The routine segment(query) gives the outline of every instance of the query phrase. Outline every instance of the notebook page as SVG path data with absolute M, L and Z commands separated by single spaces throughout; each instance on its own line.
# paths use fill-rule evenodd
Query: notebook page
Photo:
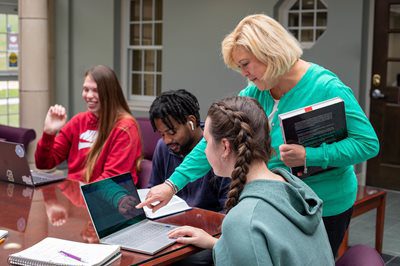
M 155 212 L 153 214 L 152 210 L 145 206 L 144 208 L 143 208 L 148 218 L 153 219 L 165 216 L 179 212 L 191 209 L 191 207 L 181 198 L 176 195 L 174 195 L 170 201 L 166 206 L 164 206 Z M 147 193 L 151 190 L 149 189 L 138 189 L 138 193 L 141 201 L 143 202 L 145 200 Z M 156 204 L 158 203 L 157 201 Z
M 119 253 L 120 247 L 116 245 L 89 244 L 48 237 L 29 248 L 17 253 L 10 255 L 10 262 L 17 261 L 32 261 L 43 262 L 58 265 L 70 265 L 74 266 L 83 265 L 100 265 L 106 261 L 115 254 Z

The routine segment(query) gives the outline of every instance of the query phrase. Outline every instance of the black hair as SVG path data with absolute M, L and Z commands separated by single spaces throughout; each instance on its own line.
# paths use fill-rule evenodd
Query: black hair
M 163 92 L 161 95 L 157 96 L 151 105 L 149 112 L 150 120 L 154 131 L 156 131 L 156 128 L 154 120 L 157 119 L 161 119 L 164 124 L 169 128 L 167 129 L 174 129 L 170 118 L 172 118 L 180 124 L 186 124 L 188 115 L 192 115 L 196 117 L 196 126 L 200 126 L 200 115 L 199 111 L 200 109 L 198 101 L 196 97 L 191 93 L 183 89 L 177 90 L 171 90 Z

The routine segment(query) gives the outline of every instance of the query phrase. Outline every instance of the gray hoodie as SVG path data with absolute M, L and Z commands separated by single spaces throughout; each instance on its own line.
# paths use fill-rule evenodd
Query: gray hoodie
M 222 229 L 222 235 L 214 247 L 214 259 L 217 265 L 334 265 L 334 261 L 326 232 L 322 220 L 322 202 L 312 190 L 302 181 L 285 170 L 280 168 L 273 171 L 284 177 L 287 182 L 283 182 L 268 180 L 256 180 L 246 185 L 240 196 L 238 204 L 228 213 L 223 222 Z

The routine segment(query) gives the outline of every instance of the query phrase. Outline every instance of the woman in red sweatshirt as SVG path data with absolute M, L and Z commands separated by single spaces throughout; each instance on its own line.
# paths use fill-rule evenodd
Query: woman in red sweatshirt
M 87 111 L 77 114 L 68 122 L 65 108 L 60 105 L 50 106 L 45 120 L 43 134 L 37 145 L 35 156 L 36 167 L 40 169 L 51 169 L 67 159 L 68 167 L 68 178 L 85 182 L 91 182 L 127 172 L 131 172 L 134 182 L 137 183 L 137 172 L 136 167 L 142 151 L 141 139 L 137 122 L 131 114 L 118 80 L 113 70 L 106 66 L 98 65 L 88 70 L 85 75 L 85 79 L 83 84 L 82 97 L 86 103 Z

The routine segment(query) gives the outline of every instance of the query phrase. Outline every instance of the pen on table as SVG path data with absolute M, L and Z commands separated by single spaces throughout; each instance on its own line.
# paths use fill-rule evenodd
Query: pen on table
M 81 258 L 72 254 L 61 250 L 61 251 L 58 252 L 62 254 L 63 254 L 63 255 L 76 260 L 82 262 L 86 263 L 81 259 Z

